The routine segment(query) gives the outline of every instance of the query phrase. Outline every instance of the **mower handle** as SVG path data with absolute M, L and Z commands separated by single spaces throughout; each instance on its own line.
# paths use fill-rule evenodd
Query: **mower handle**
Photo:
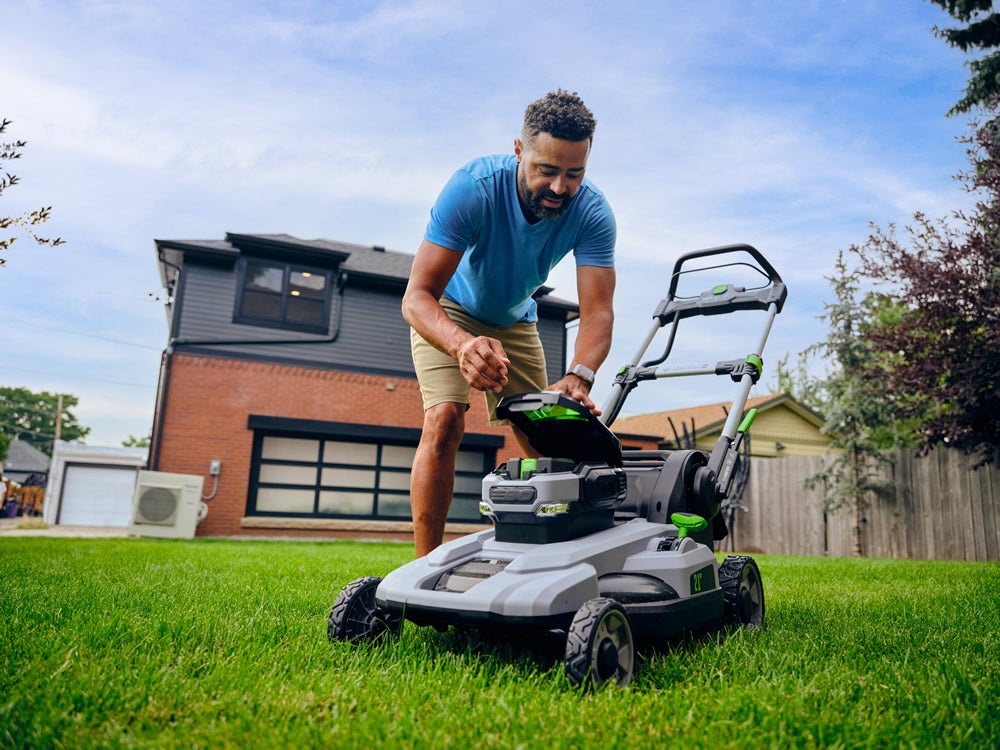
M 675 263 L 667 296 L 658 306 L 653 317 L 658 319 L 660 327 L 675 320 L 701 315 L 715 315 L 744 310 L 766 310 L 774 303 L 776 311 L 780 312 L 787 297 L 787 288 L 776 270 L 757 249 L 747 244 L 734 244 L 688 252 L 680 256 Z M 730 284 L 719 285 L 695 297 L 680 299 L 675 297 L 680 278 L 685 272 L 683 266 L 693 259 L 744 252 L 752 257 L 758 266 L 747 263 L 731 263 L 722 265 L 746 265 L 765 276 L 768 283 L 764 286 L 750 290 Z

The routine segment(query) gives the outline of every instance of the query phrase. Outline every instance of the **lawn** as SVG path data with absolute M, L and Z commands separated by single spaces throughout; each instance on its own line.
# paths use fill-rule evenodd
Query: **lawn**
M 360 575 L 382 575 L 410 558 L 413 546 L 389 543 L 27 538 L 0 538 L 4 581 L 0 598 L 0 747 L 406 747 L 451 748 L 692 747 L 1000 747 L 1000 564 L 807 558 L 759 556 L 767 601 L 767 625 L 761 630 L 702 634 L 656 650 L 642 650 L 632 687 L 582 695 L 566 682 L 561 661 L 538 643 L 500 641 L 406 625 L 399 641 L 379 646 L 327 642 L 325 620 L 340 587 Z

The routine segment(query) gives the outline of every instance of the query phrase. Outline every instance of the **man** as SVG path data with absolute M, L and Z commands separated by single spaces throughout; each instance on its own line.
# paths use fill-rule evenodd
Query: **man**
M 497 424 L 495 408 L 500 396 L 546 389 L 559 391 L 579 401 L 599 415 L 589 395 L 595 372 L 609 353 L 613 320 L 615 218 L 604 196 L 584 177 L 596 122 L 591 112 L 576 94 L 558 90 L 527 106 L 521 137 L 514 141 L 514 154 L 483 157 L 469 163 L 455 173 L 434 204 L 425 236 L 417 252 L 402 305 L 403 316 L 410 325 L 413 357 L 425 409 L 423 430 L 411 473 L 411 496 L 417 557 L 423 556 L 441 543 L 454 485 L 456 454 L 464 432 L 470 387 L 485 393 L 492 425 Z M 572 366 L 560 380 L 547 386 L 544 355 L 536 328 L 536 304 L 532 296 L 556 264 L 572 250 L 576 260 L 580 320 Z M 514 433 L 526 457 L 537 455 L 517 429 Z

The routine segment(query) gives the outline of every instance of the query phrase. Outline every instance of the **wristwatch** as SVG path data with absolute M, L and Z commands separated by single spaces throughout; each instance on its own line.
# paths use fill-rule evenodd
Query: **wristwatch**
M 593 385 L 595 378 L 594 371 L 582 364 L 578 363 L 568 370 L 566 374 L 572 374 L 586 381 L 589 385 Z

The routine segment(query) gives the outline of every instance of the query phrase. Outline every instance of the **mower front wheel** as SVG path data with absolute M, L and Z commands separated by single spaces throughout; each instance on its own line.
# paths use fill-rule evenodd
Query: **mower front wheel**
M 374 640 L 387 634 L 395 637 L 401 633 L 402 619 L 379 608 L 375 598 L 376 590 L 382 579 L 373 575 L 355 580 L 343 588 L 335 600 L 328 618 L 328 637 L 330 641 L 347 641 L 351 643 L 357 643 Z
M 627 614 L 620 604 L 609 598 L 602 597 L 589 600 L 577 611 L 568 631 L 565 655 L 565 668 L 568 679 L 575 686 L 597 689 L 611 681 L 623 688 L 630 684 L 634 670 L 635 651 L 632 629 Z

